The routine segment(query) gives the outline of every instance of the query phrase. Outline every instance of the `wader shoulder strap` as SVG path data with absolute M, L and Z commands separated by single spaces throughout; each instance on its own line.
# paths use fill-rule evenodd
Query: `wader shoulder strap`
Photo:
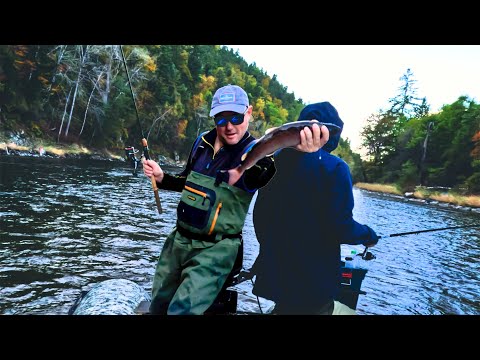
M 205 131 L 198 136 L 194 143 L 192 147 L 192 151 L 191 160 L 189 165 L 192 166 L 192 165 L 195 161 L 197 153 L 198 147 L 202 140 L 202 137 L 209 131 Z

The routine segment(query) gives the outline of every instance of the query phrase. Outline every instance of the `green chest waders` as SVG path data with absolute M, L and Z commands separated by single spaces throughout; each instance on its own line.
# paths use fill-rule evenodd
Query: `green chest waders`
M 188 175 L 177 210 L 177 226 L 175 230 L 167 239 L 157 264 L 152 293 L 151 313 L 164 312 L 170 314 L 203 314 L 214 301 L 224 284 L 234 265 L 238 250 L 241 243 L 241 233 L 253 194 L 223 182 L 215 186 L 214 178 L 193 171 Z
M 215 238 L 214 242 L 219 241 L 223 238 L 237 236 L 242 232 L 246 216 L 253 194 L 222 182 L 217 186 L 215 186 L 215 179 L 211 177 L 192 171 L 187 178 L 177 211 L 177 226 L 194 234 L 198 234 L 202 238 L 208 237 Z

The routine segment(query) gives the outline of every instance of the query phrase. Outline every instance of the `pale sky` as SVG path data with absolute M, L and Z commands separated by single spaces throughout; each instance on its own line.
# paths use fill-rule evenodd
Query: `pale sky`
M 287 45 L 226 45 L 237 51 L 249 64 L 255 62 L 257 66 L 270 76 L 277 75 L 277 79 L 290 92 L 294 92 L 296 99 L 301 98 L 306 104 L 324 101 L 329 101 L 338 111 L 344 123 L 343 138 L 349 138 L 354 151 L 359 151 L 360 141 L 359 133 L 370 115 L 388 107 L 388 99 L 396 96 L 402 83 L 400 79 L 410 67 L 416 83 L 418 97 L 426 97 L 431 113 L 439 111 L 443 105 L 453 103 L 463 94 L 479 102 L 480 96 L 480 45 Z

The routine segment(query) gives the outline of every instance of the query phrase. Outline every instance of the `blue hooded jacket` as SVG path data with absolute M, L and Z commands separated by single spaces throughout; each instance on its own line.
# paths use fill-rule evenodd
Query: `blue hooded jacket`
M 281 149 L 275 154 L 276 174 L 268 184 L 259 190 L 254 208 L 253 217 L 256 235 L 260 245 L 260 252 L 253 269 L 257 276 L 253 293 L 271 300 L 305 309 L 318 309 L 335 299 L 341 279 L 340 271 L 341 251 L 340 244 L 363 244 L 377 237 L 375 232 L 367 226 L 354 221 L 352 212 L 354 205 L 351 174 L 348 165 L 340 158 L 330 153 L 337 148 L 340 139 L 341 131 L 337 134 L 329 137 L 329 142 L 315 153 L 305 153 L 289 148 Z M 305 106 L 297 120 L 309 120 L 313 119 L 338 125 L 343 129 L 343 123 L 334 107 L 328 101 Z

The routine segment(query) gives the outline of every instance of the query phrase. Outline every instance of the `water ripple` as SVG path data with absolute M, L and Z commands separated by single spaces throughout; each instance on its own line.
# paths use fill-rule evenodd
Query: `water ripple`
M 83 289 L 101 281 L 114 278 L 124 278 L 135 282 L 150 292 L 156 262 L 166 237 L 175 225 L 179 193 L 159 189 L 163 213 L 158 214 L 150 181 L 142 175 L 132 176 L 131 169 L 118 163 L 69 161 L 57 159 L 17 158 L 9 157 L 6 165 L 0 164 L 0 223 L 0 314 L 66 314 Z M 367 315 L 440 315 L 444 314 L 479 315 L 480 273 L 480 237 L 478 228 L 465 228 L 389 238 L 390 234 L 426 229 L 480 223 L 480 213 L 462 211 L 436 205 L 405 200 L 401 197 L 386 196 L 354 189 L 355 204 L 354 215 L 358 221 L 368 224 L 383 236 L 372 251 L 378 258 L 363 264 L 369 269 L 361 288 L 367 293 L 359 297 L 357 313 Z M 273 302 L 253 295 L 251 281 L 238 285 L 238 311 L 259 313 L 273 307 Z M 244 268 L 250 268 L 259 252 L 251 217 L 253 209 L 251 205 L 244 230 Z M 362 252 L 364 247 L 342 245 L 342 255 L 348 254 L 352 248 Z M 19 166 L 8 166 L 13 162 Z

